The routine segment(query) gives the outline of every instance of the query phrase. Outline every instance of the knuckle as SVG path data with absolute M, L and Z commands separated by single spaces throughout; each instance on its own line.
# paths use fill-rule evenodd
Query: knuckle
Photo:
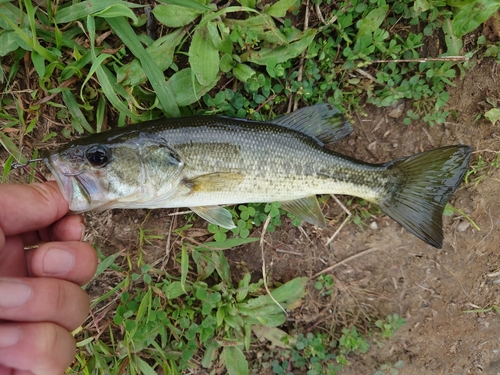
M 66 306 L 67 300 L 67 295 L 66 291 L 65 284 L 60 282 L 56 282 L 55 284 L 54 293 L 54 302 L 56 309 L 56 311 L 63 311 L 67 310 L 67 304 Z

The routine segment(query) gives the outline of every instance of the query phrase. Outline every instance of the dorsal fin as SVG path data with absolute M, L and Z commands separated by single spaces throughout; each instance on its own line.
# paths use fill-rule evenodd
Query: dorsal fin
M 336 142 L 350 134 L 354 130 L 351 124 L 346 118 L 334 105 L 324 103 L 302 108 L 294 112 L 275 119 L 271 122 L 278 125 L 304 133 L 317 139 L 325 144 Z

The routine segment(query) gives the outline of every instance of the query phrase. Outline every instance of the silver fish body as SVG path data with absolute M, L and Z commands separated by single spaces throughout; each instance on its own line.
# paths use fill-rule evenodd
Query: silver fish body
M 438 248 L 443 241 L 441 218 L 444 206 L 459 184 L 466 170 L 471 151 L 469 146 L 450 146 L 380 165 L 372 165 L 337 154 L 326 148 L 323 144 L 341 139 L 352 131 L 352 127 L 334 106 L 323 104 L 304 108 L 271 122 L 258 122 L 219 116 L 201 116 L 156 120 L 94 135 L 71 142 L 45 158 L 72 210 L 80 212 L 96 209 L 125 208 L 161 208 L 188 207 L 209 221 L 229 228 L 234 226 L 230 213 L 219 206 L 240 203 L 280 201 L 285 209 L 316 225 L 326 224 L 316 199 L 316 194 L 346 194 L 360 197 L 380 205 L 382 210 L 420 238 Z

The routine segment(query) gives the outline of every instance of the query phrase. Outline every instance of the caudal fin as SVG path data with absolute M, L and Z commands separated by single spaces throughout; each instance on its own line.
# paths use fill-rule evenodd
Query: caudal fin
M 440 148 L 405 158 L 386 163 L 387 170 L 394 179 L 394 183 L 389 187 L 387 195 L 378 203 L 383 211 L 409 231 L 427 243 L 437 248 L 441 248 L 443 239 L 442 216 L 446 204 L 461 182 L 466 172 L 471 156 L 472 148 L 468 146 L 457 145 Z

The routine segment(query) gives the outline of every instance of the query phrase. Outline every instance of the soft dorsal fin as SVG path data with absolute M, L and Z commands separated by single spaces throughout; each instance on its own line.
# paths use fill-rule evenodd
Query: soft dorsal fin
M 315 195 L 307 197 L 295 200 L 281 202 L 281 207 L 285 210 L 291 213 L 301 220 L 304 220 L 314 225 L 321 227 L 326 227 L 326 222 L 318 201 Z
M 354 130 L 351 124 L 346 118 L 334 105 L 324 103 L 302 108 L 296 111 L 273 120 L 272 123 L 291 129 L 298 131 L 313 137 L 326 144 L 336 142 L 350 134 Z

